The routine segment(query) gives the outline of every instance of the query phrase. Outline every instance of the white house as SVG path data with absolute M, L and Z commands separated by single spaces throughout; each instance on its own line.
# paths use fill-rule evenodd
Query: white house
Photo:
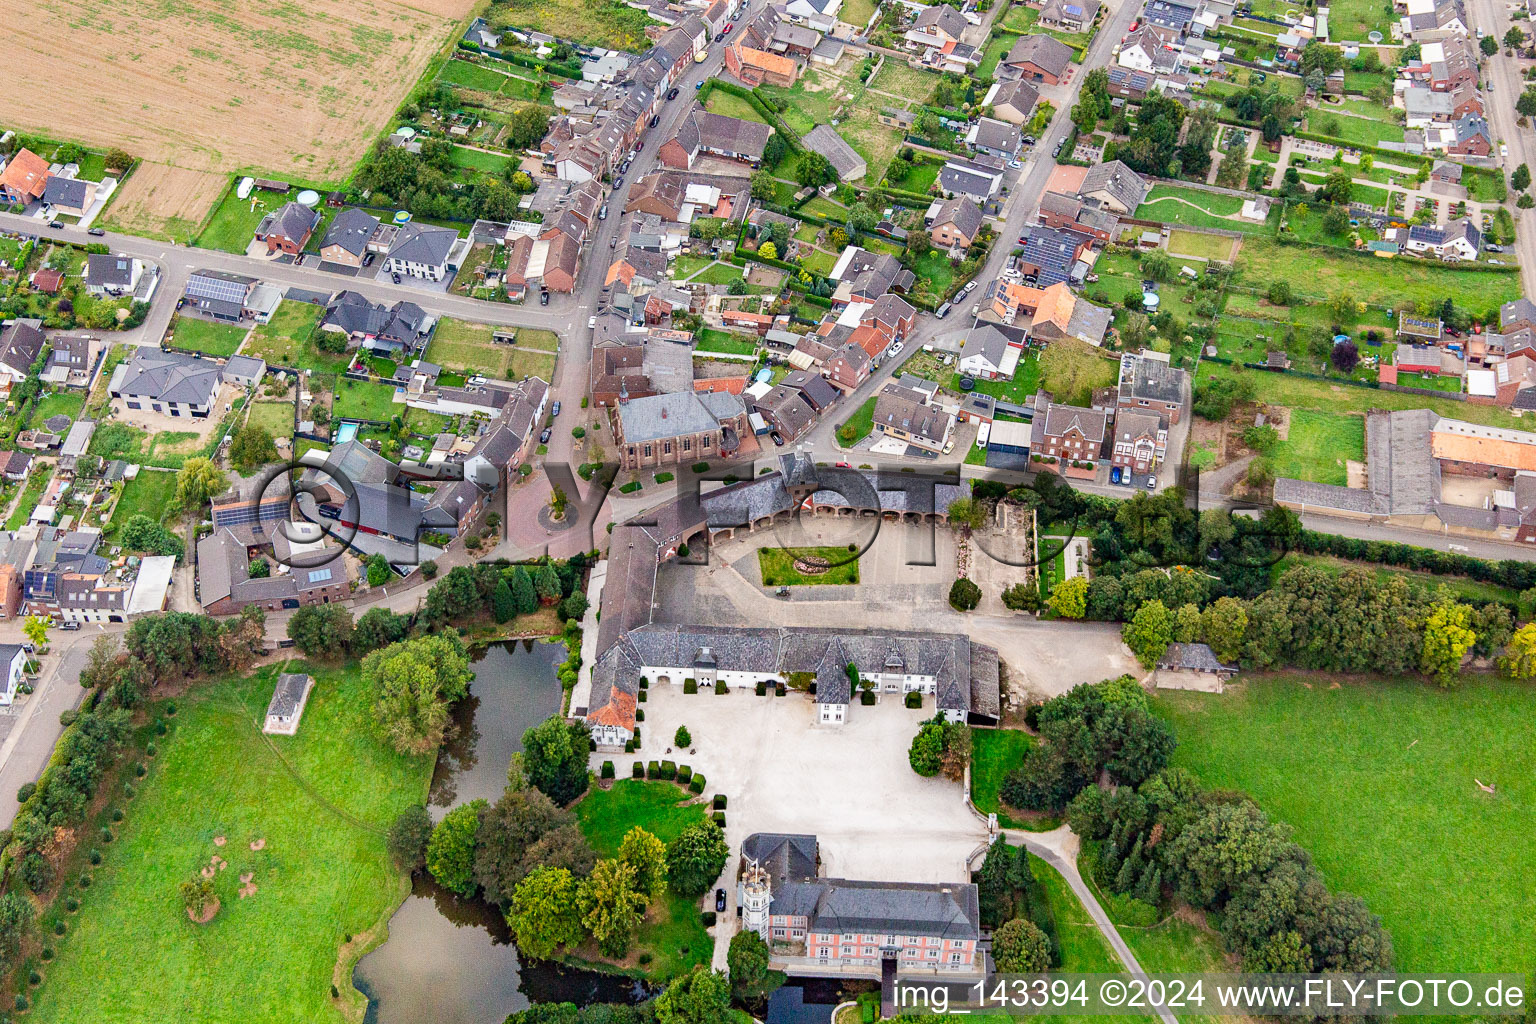
M 1028 333 L 1027 328 L 979 321 L 966 337 L 958 367 L 960 374 L 985 379 L 1013 379 L 1019 360 L 1023 356 Z
M 413 222 L 401 229 L 385 260 L 384 272 L 440 282 L 457 269 L 456 251 L 460 250 L 458 233 L 452 229 L 435 227 Z
M 11 705 L 24 678 L 27 661 L 26 651 L 18 644 L 0 644 L 0 665 L 5 666 L 3 683 L 0 683 L 0 705 Z

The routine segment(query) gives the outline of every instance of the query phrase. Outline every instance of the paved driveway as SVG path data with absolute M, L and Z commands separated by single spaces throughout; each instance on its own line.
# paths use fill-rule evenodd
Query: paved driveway
M 923 710 L 908 709 L 890 696 L 874 707 L 852 706 L 842 727 L 821 726 L 813 721 L 814 706 L 807 696 L 792 692 L 784 698 L 757 697 L 750 691 L 685 695 L 680 683 L 651 686 L 641 729 L 645 747 L 638 755 L 613 757 L 622 778 L 634 758 L 673 760 L 707 776 L 706 792 L 727 794 L 727 838 L 735 856 L 743 839 L 756 832 L 810 833 L 819 836 L 825 876 L 888 881 L 965 881 L 965 861 L 986 839 L 986 825 L 965 806 L 961 784 L 914 774 L 907 759 L 909 745 L 923 719 L 933 714 L 932 697 Z M 688 726 L 693 752 L 668 749 L 679 724 Z

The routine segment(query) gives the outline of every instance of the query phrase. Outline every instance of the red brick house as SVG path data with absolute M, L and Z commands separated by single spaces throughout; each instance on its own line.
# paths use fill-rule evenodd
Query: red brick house
M 1045 417 L 1035 417 L 1040 430 L 1039 440 L 1031 443 L 1032 452 L 1050 461 L 1040 464 L 1068 476 L 1091 479 L 1096 473 L 1097 462 L 1108 427 L 1108 415 L 1103 411 L 1063 405 L 1052 402 L 1047 407 Z
M 827 379 L 846 393 L 851 392 L 863 384 L 869 377 L 874 364 L 868 354 L 859 344 L 849 343 L 826 363 Z
M 295 256 L 303 251 L 320 220 L 318 211 L 295 202 L 288 202 L 277 211 L 263 217 L 255 233 L 255 240 L 265 242 L 269 256 L 279 251 Z

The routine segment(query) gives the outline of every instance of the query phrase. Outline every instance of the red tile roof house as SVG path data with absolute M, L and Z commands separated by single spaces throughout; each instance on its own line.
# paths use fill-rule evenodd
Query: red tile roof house
M 0 198 L 8 203 L 24 205 L 35 200 L 41 199 L 46 189 L 50 163 L 27 149 L 22 149 L 13 155 L 0 174 Z
M 263 217 L 255 233 L 256 241 L 265 242 L 269 256 L 279 251 L 296 256 L 303 251 L 320 220 L 318 211 L 295 202 L 288 202 L 278 210 Z
M 1072 50 L 1069 46 L 1053 37 L 1042 35 L 1026 35 L 1020 36 L 1002 62 L 1004 66 L 1017 70 L 1028 80 L 1054 85 L 1065 78 L 1071 66 Z
M 745 328 L 752 330 L 760 336 L 764 334 L 772 327 L 773 317 L 767 314 L 727 310 L 721 313 L 722 322 L 728 326 Z
M 557 233 L 549 240 L 549 244 L 543 275 L 543 284 L 551 291 L 569 293 L 573 291 L 578 267 L 579 246 L 575 239 L 565 234 Z

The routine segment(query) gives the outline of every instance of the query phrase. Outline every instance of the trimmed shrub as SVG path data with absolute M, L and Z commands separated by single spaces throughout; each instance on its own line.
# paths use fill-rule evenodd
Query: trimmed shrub
M 693 694 L 697 693 L 697 683 L 695 679 L 690 678 L 685 680 L 684 685 L 684 694 Z
M 649 683 L 648 677 L 642 675 L 639 679 L 638 683 L 641 690 L 648 689 Z
M 689 784 L 689 789 L 696 794 L 701 794 L 705 788 L 706 782 L 706 777 L 702 774 L 695 774 Z
M 637 725 L 633 732 L 633 740 L 636 750 L 640 750 L 642 742 L 641 730 L 638 724 Z
M 775 684 L 775 695 L 779 697 L 785 696 L 787 692 L 786 686 L 782 683 Z
M 19 804 L 25 804 L 37 790 L 37 786 L 35 782 L 28 782 L 19 787 L 16 795 L 16 799 Z
M 676 781 L 680 784 L 686 784 L 690 782 L 693 774 L 691 767 L 686 765 L 680 765 L 677 770 Z
M 911 691 L 906 694 L 905 701 L 905 707 L 915 709 L 922 707 L 922 695 L 920 691 Z
M 648 952 L 643 952 L 639 954 L 638 963 L 642 966 L 648 965 L 652 960 L 652 955 Z
M 601 779 L 613 779 L 615 776 L 615 768 L 614 763 L 610 760 L 606 760 L 602 763 L 600 775 Z
M 625 754 L 634 753 L 635 744 L 633 738 L 625 741 Z
M 647 763 L 646 775 L 648 779 L 660 779 L 660 764 L 656 761 L 652 760 Z
M 713 797 L 712 806 L 714 810 L 725 810 L 727 806 L 727 798 L 725 794 L 717 794 Z
M 764 696 L 766 693 L 766 685 L 764 681 L 759 681 L 755 686 L 755 694 L 758 696 Z
M 662 779 L 668 781 L 675 780 L 677 775 L 677 768 L 675 762 L 668 760 L 663 760 L 660 765 Z
M 724 681 L 717 681 L 715 685 L 715 693 L 718 695 L 723 695 L 729 693 L 729 685 Z
M 713 822 L 723 829 L 726 823 L 725 812 L 717 811 L 711 815 Z
M 637 708 L 635 715 L 637 723 L 645 721 L 645 714 L 644 709 Z
M 717 919 L 717 915 L 714 910 L 706 911 L 701 914 L 702 923 L 706 928 L 715 926 Z
M 643 779 L 645 775 L 645 766 L 638 760 L 632 763 L 632 778 L 637 779 Z
M 646 702 L 647 698 L 647 690 L 639 690 L 637 697 L 637 702 L 642 703 Z
M 860 695 L 861 704 L 864 706 L 873 706 L 876 702 L 876 694 L 872 691 L 863 691 Z

